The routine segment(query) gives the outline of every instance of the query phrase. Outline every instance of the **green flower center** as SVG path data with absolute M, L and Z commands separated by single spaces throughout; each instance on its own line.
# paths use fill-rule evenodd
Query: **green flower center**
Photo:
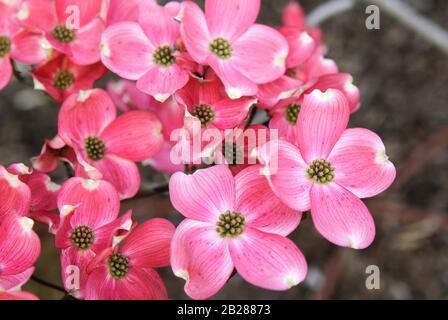
M 168 67 L 174 64 L 176 60 L 172 53 L 172 49 L 168 46 L 163 46 L 156 49 L 153 55 L 153 61 L 154 63 L 164 67 Z
M 85 149 L 88 156 L 90 160 L 96 161 L 100 160 L 104 157 L 106 149 L 105 143 L 100 139 L 98 137 L 92 136 L 91 137 L 87 137 L 85 140 Z
M 85 250 L 87 249 L 93 244 L 94 240 L 93 230 L 90 227 L 86 226 L 79 226 L 74 229 L 71 236 L 71 240 L 74 245 L 79 249 L 81 250 Z
M 226 238 L 235 238 L 243 233 L 245 224 L 245 220 L 244 216 L 237 212 L 232 211 L 227 211 L 220 215 L 218 221 L 215 226 L 217 226 L 216 231 L 221 237 Z
M 126 257 L 120 254 L 114 254 L 108 259 L 109 273 L 112 277 L 116 279 L 120 279 L 124 277 L 128 274 L 129 268 L 129 258 Z
M 11 48 L 11 41 L 9 37 L 7 36 L 0 36 L 0 58 L 2 58 L 4 57 L 10 52 Z
M 211 106 L 203 104 L 196 106 L 193 108 L 192 115 L 196 117 L 200 120 L 202 128 L 203 127 L 205 127 L 215 119 L 215 113 L 211 107 Z
M 64 25 L 60 25 L 58 26 L 57 26 L 53 29 L 52 34 L 59 42 L 64 43 L 68 43 L 72 42 L 75 38 L 75 31 L 72 29 L 68 28 Z
M 287 122 L 292 125 L 296 125 L 297 123 L 298 115 L 300 111 L 301 106 L 300 105 L 296 103 L 292 103 L 291 105 L 290 103 L 286 109 L 285 114 Z
M 227 163 L 231 165 L 240 164 L 244 164 L 244 152 L 243 148 L 239 147 L 236 142 L 232 143 L 228 142 L 223 145 L 223 152 L 222 152 L 225 157 Z
M 55 74 L 53 84 L 55 88 L 62 89 L 67 89 L 71 87 L 75 80 L 75 76 L 74 75 L 71 71 L 67 70 L 60 70 Z
M 212 41 L 209 46 L 209 50 L 214 54 L 217 56 L 222 59 L 228 59 L 232 56 L 233 50 L 233 49 L 230 44 L 226 39 L 219 37 Z
M 307 173 L 310 179 L 312 179 L 318 183 L 323 184 L 330 182 L 334 179 L 335 173 L 334 174 L 335 169 L 331 164 L 331 163 L 325 160 L 321 159 L 322 160 L 314 160 L 307 170 Z

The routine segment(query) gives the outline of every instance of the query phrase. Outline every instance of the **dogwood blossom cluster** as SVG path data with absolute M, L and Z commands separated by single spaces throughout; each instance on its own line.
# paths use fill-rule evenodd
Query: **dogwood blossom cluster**
M 185 279 L 185 292 L 193 299 L 206 299 L 218 293 L 236 272 L 249 283 L 269 290 L 287 290 L 301 283 L 307 276 L 307 262 L 299 247 L 287 237 L 298 228 L 303 214 L 309 211 L 315 228 L 322 236 L 335 245 L 357 249 L 367 248 L 375 238 L 375 225 L 370 212 L 361 199 L 375 196 L 388 188 L 395 179 L 395 168 L 388 158 L 382 141 L 374 132 L 361 128 L 347 128 L 350 115 L 360 107 L 360 93 L 349 74 L 340 72 L 336 63 L 325 57 L 326 51 L 321 31 L 306 24 L 304 13 L 298 4 L 292 3 L 285 8 L 281 27 L 271 27 L 256 22 L 261 4 L 260 0 L 206 0 L 204 11 L 192 1 L 170 2 L 163 6 L 152 0 L 0 0 L 0 89 L 8 85 L 18 63 L 29 65 L 36 90 L 42 90 L 60 104 L 56 133 L 44 142 L 41 153 L 30 160 L 32 168 L 20 163 L 0 168 L 0 299 L 37 299 L 34 295 L 19 289 L 33 275 L 35 262 L 40 252 L 40 241 L 33 229 L 34 221 L 46 224 L 60 253 L 62 279 L 65 290 L 77 299 L 168 299 L 170 295 L 156 268 L 171 266 L 174 275 Z M 141 174 L 146 165 L 169 176 L 169 195 L 172 205 L 185 219 L 176 227 L 166 219 L 156 218 L 138 224 L 130 212 L 120 211 L 121 201 L 135 197 L 141 188 Z M 50 178 L 61 162 L 70 170 L 67 179 L 58 185 Z M 103 89 L 93 86 L 108 71 L 118 76 Z M 264 121 L 255 120 L 260 113 L 268 117 Z

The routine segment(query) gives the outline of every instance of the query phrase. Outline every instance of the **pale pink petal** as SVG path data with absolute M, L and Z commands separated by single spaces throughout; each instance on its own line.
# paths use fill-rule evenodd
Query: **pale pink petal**
M 42 44 L 44 37 L 42 33 L 25 30 L 14 36 L 13 41 L 12 39 L 11 57 L 16 60 L 24 64 L 37 64 L 41 63 L 48 58 L 47 53 Z
M 252 284 L 266 289 L 275 290 L 286 290 L 297 285 L 305 279 L 307 272 L 307 263 L 302 253 L 292 241 L 279 235 L 266 233 L 250 227 L 246 227 L 243 234 L 229 243 L 230 254 L 238 272 L 245 280 Z
M 10 215 L 17 215 L 21 216 L 27 214 L 30 208 L 31 194 L 29 187 L 19 179 L 19 176 L 9 173 L 4 167 L 0 165 L 0 223 L 5 216 Z
M 149 165 L 157 171 L 169 174 L 172 174 L 176 172 L 184 170 L 184 166 L 182 163 L 178 164 L 174 163 L 171 159 L 171 152 L 173 145 L 165 140 L 162 146 L 162 149 L 157 154 L 143 162 L 144 165 Z
M 70 58 L 76 63 L 82 65 L 87 65 L 95 63 L 100 60 L 100 51 L 101 37 L 105 27 L 103 22 L 100 18 L 96 18 L 88 24 L 77 32 L 75 40 L 71 45 L 71 53 Z
M 142 0 L 110 0 L 107 13 L 107 20 L 106 18 L 107 25 L 112 25 L 124 21 L 130 21 L 137 22 L 140 10 L 140 5 L 142 2 Z
M 226 92 L 230 99 L 238 99 L 244 96 L 252 96 L 257 94 L 258 90 L 257 86 L 254 82 L 250 80 L 234 67 L 230 61 L 223 60 L 219 60 L 214 58 L 210 58 L 209 61 L 210 65 L 219 77 L 225 86 Z
M 141 268 L 148 267 L 156 268 L 169 266 L 170 262 L 170 245 L 175 229 L 174 225 L 166 219 L 155 218 L 145 222 L 134 229 L 126 239 L 124 244 L 120 250 L 120 252 L 131 259 L 133 266 Z
M 349 106 L 346 98 L 340 91 L 333 89 L 329 89 L 324 92 L 316 90 L 305 96 L 298 118 L 297 135 L 299 146 L 303 157 L 308 164 L 315 160 L 326 159 L 334 146 L 347 126 L 350 113 Z
M 60 22 L 71 21 L 74 9 L 75 7 L 78 11 L 79 15 L 79 26 L 76 27 L 81 28 L 94 19 L 100 12 L 102 5 L 103 0 L 91 0 L 87 1 L 81 0 L 56 0 L 56 9 L 58 17 Z
M 76 207 L 75 212 L 71 220 L 72 227 L 85 225 L 91 228 L 96 228 L 112 221 L 118 216 L 119 208 L 119 198 L 114 186 L 106 181 L 88 180 L 76 177 L 68 180 L 63 184 L 58 197 L 58 207 L 61 212 L 64 206 L 70 205 Z
M 316 44 L 314 40 L 306 31 L 302 31 L 296 28 L 282 28 L 278 31 L 285 37 L 288 42 L 289 46 L 289 52 L 288 56 L 286 60 L 286 64 L 287 68 L 291 68 L 300 66 L 309 59 L 314 52 L 316 47 Z
M 297 80 L 287 76 L 283 76 L 278 79 L 272 82 L 267 83 L 259 85 L 259 90 L 257 96 L 262 104 L 268 107 L 271 107 L 278 103 L 280 100 L 288 98 L 294 94 L 300 88 L 301 82 Z
M 183 70 L 177 63 L 169 67 L 165 67 L 154 65 L 137 81 L 137 88 L 142 91 L 154 97 L 158 102 L 164 102 L 173 94 L 178 90 L 185 86 L 189 79 L 189 75 L 187 71 Z M 157 82 L 153 80 L 157 78 Z
M 210 55 L 209 46 L 211 40 L 204 14 L 197 4 L 190 1 L 182 2 L 182 12 L 181 35 L 187 49 L 192 58 L 197 62 L 201 64 L 205 64 L 207 59 Z
M 152 59 L 153 48 L 142 29 L 137 23 L 131 22 L 123 22 L 110 26 L 103 32 L 101 42 L 101 59 L 107 68 L 126 79 L 136 80 L 143 76 L 150 68 L 153 64 Z
M 107 154 L 114 154 L 126 159 L 134 161 L 142 161 L 156 154 L 161 148 L 163 142 L 162 127 L 161 123 L 153 113 L 144 111 L 132 111 L 124 114 L 115 119 L 101 134 L 101 139 L 106 143 Z
M 234 268 L 228 247 L 228 242 L 216 233 L 214 225 L 186 219 L 178 227 L 173 238 L 171 248 L 171 263 L 174 274 L 186 280 L 185 291 L 192 299 L 206 299 L 216 294 L 225 284 L 229 278 Z
M 51 32 L 53 28 L 57 25 L 58 21 L 56 10 L 53 0 L 25 0 L 21 2 L 20 6 L 17 10 L 16 16 L 19 24 L 23 27 L 29 29 L 37 28 L 46 32 Z
M 235 100 L 225 99 L 213 104 L 212 108 L 215 113 L 215 118 L 212 124 L 219 129 L 227 129 L 236 127 L 240 124 L 247 118 L 249 111 L 252 106 L 256 104 L 257 100 L 250 98 L 242 98 Z
M 34 272 L 35 268 L 34 267 L 30 267 L 24 271 L 19 273 L 6 276 L 0 275 L 0 287 L 4 290 L 16 289 L 19 288 L 26 283 Z
M 39 238 L 36 233 L 32 230 L 33 225 L 33 221 L 26 217 L 19 217 L 12 215 L 2 219 L 0 226 L 0 273 L 2 276 L 6 276 L 24 272 L 28 268 L 32 267 L 40 254 L 41 247 Z
M 87 91 L 82 91 L 78 94 L 73 94 L 65 101 L 60 110 L 58 121 L 58 134 L 67 144 L 71 145 L 76 142 L 83 147 L 85 138 L 91 136 L 99 136 L 104 129 L 116 118 L 116 109 L 111 99 L 105 91 L 101 89 L 94 89 Z
M 246 168 L 235 177 L 237 197 L 236 195 L 236 211 L 242 213 L 246 218 L 246 225 L 265 232 L 277 234 L 285 236 L 294 231 L 299 224 L 302 216 L 301 212 L 291 209 L 281 202 L 281 201 L 273 192 L 270 187 L 266 178 L 260 172 L 261 167 L 257 165 Z
M 138 21 L 150 41 L 155 47 L 159 47 L 167 45 L 171 47 L 175 42 L 179 36 L 180 32 L 180 24 L 174 19 L 177 13 L 173 15 L 174 12 L 172 12 L 161 6 L 148 2 L 143 1 L 140 8 L 139 18 Z
M 125 278 L 117 280 L 110 276 L 106 265 L 96 269 L 89 275 L 85 288 L 85 300 L 164 300 L 168 298 L 167 292 L 164 284 L 158 273 L 151 269 L 144 269 L 130 268 L 129 272 Z
M 336 144 L 328 159 L 331 164 L 335 167 L 335 182 L 344 187 L 360 198 L 372 197 L 386 190 L 392 183 L 396 176 L 396 171 L 393 163 L 388 160 L 385 147 L 380 137 L 373 132 L 366 129 L 358 128 L 354 129 L 347 129 Z
M 349 191 L 335 183 L 331 183 L 324 185 L 315 184 L 311 191 L 311 214 L 313 222 L 317 230 L 328 240 L 336 245 L 358 249 L 363 249 L 369 246 L 375 238 L 375 225 L 372 217 L 364 203 Z
M 141 177 L 137 165 L 132 161 L 110 154 L 112 155 L 107 155 L 101 160 L 96 162 L 95 166 L 101 173 L 104 179 L 112 183 L 119 193 L 121 199 L 126 199 L 131 198 L 136 195 L 140 187 Z
M 8 55 L 3 58 L 0 58 L 0 90 L 7 86 L 9 83 L 11 79 L 12 75 L 12 68 L 10 60 Z
M 335 73 L 321 76 L 313 86 L 304 93 L 306 94 L 311 93 L 313 90 L 318 89 L 324 91 L 330 88 L 337 89 L 344 93 L 349 103 L 351 112 L 357 111 L 360 106 L 360 92 L 358 88 L 353 84 L 353 79 L 351 75 L 346 73 Z
M 237 0 L 228 0 L 224 1 L 218 0 L 207 0 L 205 4 L 205 12 L 207 23 L 209 27 L 212 38 L 222 37 L 232 42 L 244 33 L 254 24 L 259 12 L 261 1 L 259 0 L 247 0 L 243 1 Z
M 177 172 L 171 177 L 169 186 L 171 202 L 176 209 L 187 218 L 214 223 L 218 220 L 219 215 L 228 210 L 233 210 L 235 202 L 235 188 L 234 179 L 231 172 L 226 165 L 219 165 L 210 168 L 198 170 L 191 175 L 187 175 L 181 172 Z
M 265 165 L 263 172 L 266 176 L 273 191 L 286 205 L 298 211 L 307 211 L 310 207 L 310 189 L 313 183 L 311 179 L 307 176 L 307 172 L 308 166 L 303 159 L 298 148 L 290 143 L 282 140 L 273 140 L 264 145 L 259 151 L 261 163 Z
M 295 27 L 299 29 L 304 29 L 306 25 L 305 14 L 302 8 L 298 3 L 290 1 L 283 11 L 283 15 L 282 18 L 283 25 L 290 27 Z
M 262 25 L 255 24 L 233 44 L 234 52 L 230 60 L 234 67 L 252 81 L 258 84 L 267 83 L 275 80 L 281 77 L 285 72 L 286 68 L 285 63 L 288 53 L 288 44 L 285 38 L 279 32 L 272 28 Z

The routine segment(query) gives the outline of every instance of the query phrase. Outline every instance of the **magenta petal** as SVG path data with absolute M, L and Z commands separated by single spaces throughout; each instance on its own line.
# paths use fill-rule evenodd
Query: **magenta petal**
M 87 267 L 92 259 L 95 257 L 95 253 L 89 249 L 82 251 L 72 246 L 66 249 L 61 250 L 60 258 L 61 260 L 61 268 L 62 282 L 67 292 L 70 292 L 76 296 L 82 298 L 84 294 L 84 291 L 87 278 Z M 77 267 L 79 272 L 79 283 L 70 280 L 73 279 L 73 267 Z
M 171 263 L 173 271 L 175 275 L 186 280 L 185 291 L 192 299 L 206 299 L 216 294 L 222 288 L 229 278 L 234 268 L 228 248 L 228 242 L 222 238 L 216 233 L 214 225 L 186 219 L 178 227 L 173 237 L 171 249 Z
M 23 272 L 11 275 L 5 276 L 0 275 L 0 287 L 4 290 L 15 289 L 20 287 L 26 283 L 29 279 L 33 273 L 35 269 L 34 267 L 30 267 L 24 271 Z
M 76 143 L 80 146 L 84 147 L 84 139 L 89 136 L 97 136 L 116 118 L 116 108 L 108 94 L 103 89 L 92 89 L 94 90 L 85 91 L 72 95 L 66 99 L 59 112 L 58 125 L 58 133 L 65 143 L 72 145 Z
M 108 153 L 117 155 L 123 158 L 135 161 L 142 161 L 154 155 L 160 151 L 163 142 L 162 125 L 156 116 L 152 112 L 138 111 L 132 111 L 124 114 L 115 119 L 104 131 L 101 135 L 101 139 L 105 142 Z
M 163 300 L 168 298 L 165 286 L 159 275 L 153 269 L 139 269 L 131 267 L 126 277 L 118 280 L 110 276 L 106 265 L 96 269 L 88 276 L 85 291 L 85 300 Z
M 64 22 L 68 20 L 73 11 L 68 9 L 71 6 L 75 6 L 79 11 L 80 25 L 78 26 L 82 28 L 82 27 L 87 24 L 95 18 L 100 12 L 102 5 L 103 0 L 91 0 L 87 1 L 81 0 L 56 0 L 56 9 L 59 21 Z
M 205 12 L 207 23 L 209 27 L 212 38 L 222 37 L 231 41 L 231 42 L 247 31 L 254 23 L 258 15 L 260 8 L 261 0 L 247 0 L 243 1 L 237 0 L 207 0 L 205 4 Z
M 165 67 L 154 65 L 137 81 L 137 88 L 142 91 L 154 97 L 158 102 L 164 102 L 174 93 L 186 85 L 189 79 L 189 75 L 187 71 L 183 70 L 177 63 L 169 67 Z
M 274 140 L 269 142 L 260 149 L 261 162 L 265 165 L 264 171 L 271 187 L 276 195 L 288 206 L 298 211 L 307 211 L 310 207 L 310 189 L 313 183 L 308 177 L 306 172 L 308 166 L 303 159 L 298 148 L 290 143 L 282 140 Z M 278 152 L 274 152 L 277 148 Z
M 189 53 L 195 61 L 201 64 L 205 64 L 207 59 L 210 55 L 209 46 L 211 40 L 204 14 L 197 4 L 191 1 L 182 2 L 182 15 L 181 32 L 182 38 Z
M 260 84 L 271 82 L 281 77 L 285 72 L 286 68 L 285 64 L 289 49 L 287 41 L 279 32 L 272 28 L 262 25 L 254 25 L 242 36 L 233 44 L 234 52 L 230 60 L 233 66 L 245 76 L 255 83 Z
M 72 227 L 85 225 L 93 229 L 101 226 L 112 221 L 118 216 L 119 210 L 119 197 L 113 185 L 106 181 L 97 181 L 84 179 L 76 177 L 68 180 L 64 183 L 59 193 L 58 200 L 58 207 L 61 212 L 66 205 L 75 207 L 75 213 L 71 220 Z
M 307 263 L 302 253 L 292 241 L 279 235 L 266 233 L 250 227 L 246 227 L 243 234 L 229 243 L 229 248 L 235 267 L 240 275 L 248 282 L 259 287 L 272 290 L 286 290 L 297 285 L 305 279 L 307 272 Z
M 235 202 L 235 185 L 233 176 L 227 165 L 218 165 L 206 169 L 202 169 L 197 171 L 191 175 L 187 175 L 182 172 L 177 172 L 171 177 L 169 187 L 171 202 L 176 209 L 187 218 L 214 223 L 218 220 L 219 215 L 228 210 L 233 210 Z
M 19 179 L 19 176 L 9 173 L 4 167 L 0 165 L 0 223 L 5 216 L 12 215 L 17 215 L 21 216 L 27 214 L 30 207 L 31 195 L 29 187 Z
M 100 171 L 104 179 L 112 183 L 119 193 L 121 199 L 129 199 L 136 195 L 139 189 L 141 180 L 139 171 L 137 166 L 134 162 L 115 155 L 105 155 L 107 156 L 95 163 L 95 167 Z
M 41 247 L 39 238 L 32 228 L 34 224 L 32 220 L 26 217 L 19 217 L 12 215 L 3 219 L 0 225 L 0 259 L 1 263 L 0 268 L 0 275 L 5 276 L 12 275 L 24 272 L 27 269 L 33 266 L 39 255 Z
M 13 39 L 13 44 L 11 54 L 12 58 L 24 64 L 39 64 L 45 61 L 47 54 L 45 50 L 42 45 L 42 41 L 44 41 L 44 37 L 42 33 L 38 32 L 33 32 L 25 30 L 16 35 Z
M 375 238 L 375 225 L 372 217 L 364 203 L 349 191 L 335 183 L 331 183 L 326 185 L 315 184 L 311 191 L 311 215 L 316 229 L 328 240 L 336 245 L 358 249 L 363 249 L 369 246 Z
M 134 229 L 126 239 L 125 242 L 120 251 L 125 255 L 131 259 L 133 266 L 142 267 L 149 267 L 156 268 L 169 266 L 170 256 L 170 245 L 175 229 L 172 223 L 164 219 L 156 218 L 145 222 Z
M 236 198 L 236 210 L 241 213 L 246 217 L 246 225 L 253 227 L 265 232 L 286 236 L 293 231 L 299 224 L 303 213 L 289 208 L 275 195 L 271 189 L 265 176 L 260 173 L 261 167 L 257 165 L 248 167 L 239 173 L 235 178 L 237 195 Z
M 132 80 L 136 80 L 143 76 L 148 71 L 152 65 L 152 53 L 154 49 L 140 26 L 134 22 L 121 22 L 108 27 L 102 34 L 101 45 L 101 59 L 106 67 L 115 73 L 126 79 Z
M 288 27 L 294 27 L 300 29 L 304 29 L 306 25 L 306 21 L 305 14 L 302 8 L 298 3 L 294 2 L 289 2 L 287 6 L 285 8 L 283 12 L 282 19 L 283 24 Z
M 370 130 L 359 128 L 347 129 L 336 144 L 328 160 L 335 168 L 335 182 L 344 187 L 360 198 L 372 197 L 386 190 L 392 183 L 396 176 L 396 171 L 393 163 L 388 160 L 384 144 L 379 136 Z
M 350 113 L 348 102 L 344 95 L 340 91 L 333 89 L 329 89 L 326 91 L 314 90 L 312 93 L 305 96 L 299 115 L 297 125 L 297 136 L 300 149 L 303 157 L 308 164 L 315 160 L 326 159 L 334 146 L 347 126 Z

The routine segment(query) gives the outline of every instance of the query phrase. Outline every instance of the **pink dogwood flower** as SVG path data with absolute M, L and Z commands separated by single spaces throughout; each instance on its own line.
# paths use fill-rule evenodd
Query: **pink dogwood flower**
M 95 64 L 82 66 L 74 63 L 66 56 L 61 54 L 56 54 L 55 57 L 48 61 L 32 72 L 35 89 L 44 90 L 59 103 L 61 103 L 69 96 L 82 90 L 87 90 L 92 88 L 95 81 L 102 77 L 106 70 L 101 61 Z
M 261 147 L 260 159 L 265 165 L 264 173 L 276 195 L 286 204 L 292 208 L 304 211 L 311 209 L 311 215 L 316 229 L 329 241 L 338 245 L 360 249 L 365 248 L 371 244 L 375 235 L 375 227 L 373 219 L 367 208 L 360 199 L 375 196 L 389 187 L 396 176 L 394 165 L 388 160 L 382 140 L 374 133 L 366 129 L 346 129 L 350 113 L 348 101 L 342 92 L 332 89 L 323 92 L 316 90 L 305 96 L 298 118 L 297 127 L 297 144 L 292 144 L 283 140 L 269 142 L 265 147 L 273 143 L 278 144 L 277 152 L 265 152 Z
M 83 168 L 94 169 L 100 172 L 104 179 L 112 183 L 119 192 L 122 198 L 130 198 L 136 194 L 140 185 L 140 174 L 134 161 L 143 161 L 156 154 L 161 148 L 163 141 L 161 123 L 153 113 L 144 111 L 136 111 L 128 112 L 116 118 L 116 108 L 112 101 L 105 91 L 97 88 L 86 92 L 82 91 L 78 94 L 71 95 L 62 105 L 59 115 L 59 135 L 67 144 L 75 149 L 78 157 L 78 162 L 84 165 L 77 167 L 77 173 L 82 174 Z
M 16 15 L 21 25 L 31 28 L 39 29 L 43 31 L 49 44 L 58 51 L 65 54 L 73 60 L 76 64 L 83 65 L 94 64 L 100 60 L 100 41 L 101 35 L 104 29 L 104 21 L 99 17 L 103 2 L 102 0 L 91 0 L 87 1 L 81 0 L 24 0 Z
M 19 28 L 11 19 L 15 8 L 0 1 L 0 89 L 3 89 L 10 82 L 13 72 L 11 62 L 12 59 L 25 64 L 38 64 L 42 62 L 47 58 L 49 53 L 42 45 L 44 38 L 43 34 L 35 30 Z
M 31 294 L 15 292 L 19 291 L 21 286 L 28 281 L 34 271 L 34 264 L 40 254 L 40 240 L 36 233 L 32 230 L 34 222 L 27 217 L 22 217 L 18 216 L 11 211 L 9 215 L 0 220 L 0 299 L 22 299 L 29 298 Z
M 276 80 L 285 73 L 285 61 L 288 55 L 288 44 L 284 37 L 276 30 L 260 24 L 254 24 L 260 10 L 260 0 L 248 0 L 244 1 L 234 0 L 206 0 L 205 5 L 205 15 L 195 3 L 188 1 L 184 2 L 181 14 L 181 35 L 189 54 L 199 64 L 211 66 L 225 85 L 228 96 L 233 99 L 237 99 L 243 96 L 254 96 L 258 91 L 258 85 Z
M 186 280 L 185 291 L 193 299 L 204 299 L 212 296 L 218 292 L 228 280 L 235 268 L 244 279 L 253 285 L 272 290 L 286 290 L 298 284 L 304 279 L 307 272 L 307 264 L 302 254 L 293 242 L 285 237 L 297 227 L 301 218 L 301 213 L 288 208 L 272 193 L 258 166 L 252 166 L 244 170 L 234 177 L 226 164 L 196 171 L 192 176 L 178 172 L 172 176 L 169 187 L 171 201 L 175 208 L 187 218 L 178 227 L 172 240 L 171 253 L 171 264 L 175 275 Z
M 31 193 L 29 187 L 25 183 L 20 180 L 19 174 L 11 172 L 2 166 L 0 164 L 0 224 L 8 215 L 15 215 L 21 217 L 27 215 L 30 209 L 31 201 Z
M 164 219 L 156 218 L 148 221 L 138 226 L 129 233 L 125 239 L 123 244 L 107 249 L 97 256 L 89 265 L 85 294 L 85 299 L 90 300 L 166 300 L 168 296 L 167 291 L 162 279 L 154 269 L 168 266 L 170 258 L 170 245 L 175 229 L 172 223 Z
M 92 259 L 103 250 L 112 245 L 114 236 L 121 230 L 130 230 L 132 224 L 130 211 L 118 218 L 120 202 L 118 194 L 113 185 L 103 180 L 90 180 L 77 177 L 68 180 L 63 184 L 58 197 L 58 206 L 60 213 L 60 225 L 56 233 L 55 244 L 61 251 L 61 258 L 62 278 L 66 290 L 78 297 L 82 297 L 86 278 L 86 268 Z M 67 278 L 70 273 L 67 266 L 76 265 L 80 271 L 80 279 L 78 288 L 71 288 Z
M 101 44 L 101 58 L 105 66 L 125 79 L 137 80 L 137 88 L 142 91 L 152 96 L 158 101 L 163 102 L 188 82 L 189 75 L 188 71 L 184 69 L 180 52 L 176 50 L 175 45 L 179 35 L 179 25 L 174 19 L 180 8 L 180 4 L 176 2 L 170 2 L 165 7 L 161 7 L 151 2 L 142 2 L 140 10 L 139 23 L 133 22 L 121 22 L 108 27 L 103 34 Z

